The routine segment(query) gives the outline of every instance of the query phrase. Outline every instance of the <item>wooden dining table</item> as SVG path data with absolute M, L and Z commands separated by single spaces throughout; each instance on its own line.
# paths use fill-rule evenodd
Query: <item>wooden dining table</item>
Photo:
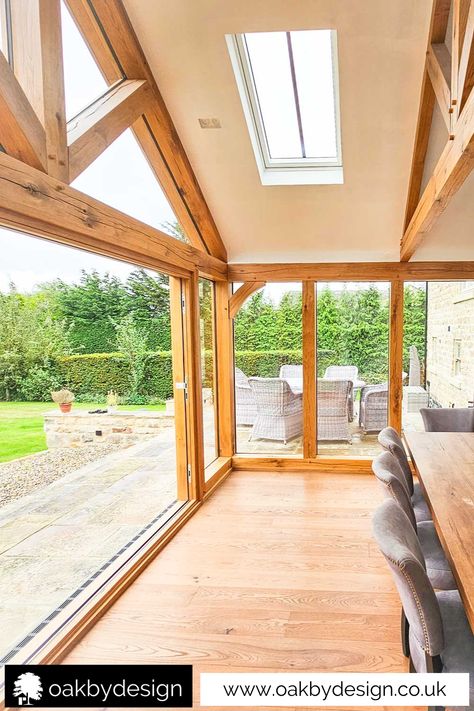
M 470 625 L 474 633 L 474 433 L 440 432 L 406 432 L 404 436 L 406 444 L 431 513 L 439 537 L 454 574 Z

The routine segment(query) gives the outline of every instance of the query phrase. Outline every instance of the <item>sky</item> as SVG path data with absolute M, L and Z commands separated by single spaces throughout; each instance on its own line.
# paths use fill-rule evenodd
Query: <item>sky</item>
M 132 132 L 129 128 L 90 166 L 73 182 L 72 186 L 130 215 L 164 231 L 169 231 L 165 224 L 176 219 Z M 106 271 L 124 278 L 134 267 L 123 263 L 13 232 L 0 227 L 0 289 L 4 291 L 12 280 L 22 291 L 32 291 L 35 285 L 58 278 L 70 283 L 80 279 L 81 269 Z M 107 86 L 63 3 L 62 18 L 66 108 L 67 119 L 70 119 L 104 93 Z
M 73 182 L 72 186 L 132 216 L 167 232 L 166 223 L 175 221 L 175 216 L 129 128 Z M 21 291 L 32 291 L 36 285 L 59 278 L 68 283 L 79 281 L 82 269 L 111 273 L 124 279 L 135 266 L 0 228 L 0 290 L 5 291 L 12 280 Z M 307 149 L 314 154 L 329 153 L 334 145 L 334 108 L 332 104 L 332 74 L 329 31 L 291 32 Z M 285 32 L 246 34 L 254 73 L 259 89 L 267 93 L 260 95 L 266 119 L 279 116 L 279 122 L 267 127 L 275 153 L 293 155 L 299 150 L 294 104 L 289 74 L 288 50 Z M 62 17 L 66 109 L 67 119 L 73 119 L 75 115 L 104 93 L 107 86 L 63 2 Z M 277 304 L 286 291 L 301 291 L 300 283 L 266 285 L 265 294 Z M 329 287 L 340 290 L 340 283 Z M 321 105 L 329 106 L 329 111 L 323 111 Z M 320 71 L 314 72 L 316 65 Z

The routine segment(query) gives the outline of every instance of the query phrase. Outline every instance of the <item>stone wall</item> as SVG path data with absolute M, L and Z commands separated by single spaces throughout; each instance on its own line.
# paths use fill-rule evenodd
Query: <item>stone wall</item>
M 48 448 L 53 449 L 61 447 L 79 447 L 85 445 L 108 443 L 120 443 L 126 446 L 137 443 L 155 436 L 165 427 L 171 427 L 174 423 L 174 418 L 165 412 L 148 411 L 144 410 L 136 411 L 121 411 L 114 413 L 94 414 L 74 409 L 70 413 L 64 414 L 59 411 L 48 412 L 44 414 L 44 426 Z
M 474 282 L 429 282 L 428 289 L 427 329 L 427 353 L 426 378 L 430 385 L 430 396 L 442 407 L 466 407 L 474 397 Z M 457 373 L 455 363 L 458 352 L 460 357 Z

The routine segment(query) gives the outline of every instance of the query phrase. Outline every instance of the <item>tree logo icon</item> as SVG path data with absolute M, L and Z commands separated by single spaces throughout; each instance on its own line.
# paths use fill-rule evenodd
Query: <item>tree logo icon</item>
M 24 706 L 32 705 L 32 701 L 38 701 L 41 699 L 43 690 L 40 677 L 35 674 L 27 671 L 26 673 L 20 674 L 14 684 L 14 688 L 13 695 L 18 697 L 19 706 Z

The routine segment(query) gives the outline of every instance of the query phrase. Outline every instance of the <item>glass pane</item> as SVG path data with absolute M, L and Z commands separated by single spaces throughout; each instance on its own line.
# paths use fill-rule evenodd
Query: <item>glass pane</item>
M 204 458 L 206 467 L 218 457 L 218 448 L 216 422 L 216 403 L 215 380 L 216 376 L 214 330 L 214 286 L 212 281 L 200 277 L 199 282 L 200 316 L 200 330 L 202 387 L 204 431 Z
M 173 367 L 182 370 L 183 365 L 172 360 L 170 290 L 180 288 L 180 281 L 159 273 L 2 229 L 0 233 L 0 249 L 3 255 L 0 271 L 0 478 L 0 577 L 5 591 L 0 604 L 0 658 L 49 616 L 52 633 L 59 606 L 74 605 L 79 587 L 92 592 L 98 569 L 113 573 L 117 552 L 127 556 L 133 540 L 140 536 L 147 538 L 162 525 L 187 501 L 185 431 L 174 424 Z M 184 406 L 184 390 L 176 393 Z
M 307 31 L 291 32 L 294 61 L 306 153 L 307 157 L 319 158 L 326 157 L 335 158 L 337 154 L 336 125 L 331 37 L 331 30 L 321 30 L 319 31 Z
M 302 397 L 303 382 L 302 367 L 302 289 L 300 283 L 271 283 L 247 299 L 234 320 L 235 366 L 236 439 L 238 453 L 302 455 L 303 412 Z
M 127 129 L 73 182 L 72 186 L 93 197 L 125 213 L 167 233 L 183 241 L 187 240 L 167 199 L 138 143 L 131 130 Z
M 426 282 L 413 282 L 404 284 L 404 331 L 403 354 L 403 370 L 402 377 L 403 389 L 402 412 L 402 425 L 404 430 L 424 431 L 422 419 L 419 411 L 421 407 L 427 407 L 429 403 L 429 397 L 426 385 L 426 352 L 427 348 L 426 331 L 426 305 L 427 286 Z M 430 350 L 433 356 L 437 359 L 437 338 L 433 337 L 433 346 Z
M 64 2 L 62 0 L 61 7 L 62 37 L 65 87 L 66 117 L 68 121 L 106 92 L 108 86 L 90 51 Z
M 318 427 L 318 453 L 327 456 L 359 456 L 372 457 L 380 451 L 377 439 L 377 433 L 387 425 L 388 405 L 389 319 L 390 284 L 386 283 L 373 283 L 336 282 L 332 283 L 318 283 L 317 324 L 317 348 L 318 370 L 317 393 Z
M 408 283 L 405 288 L 404 370 L 408 373 L 403 390 L 403 426 L 405 430 L 426 430 L 419 408 L 464 408 L 473 406 L 474 394 L 474 360 L 472 356 L 474 351 L 474 283 L 470 281 Z
M 246 42 L 266 135 L 269 152 L 272 158 L 289 158 L 302 156 L 289 60 L 286 32 L 270 32 L 245 34 Z

